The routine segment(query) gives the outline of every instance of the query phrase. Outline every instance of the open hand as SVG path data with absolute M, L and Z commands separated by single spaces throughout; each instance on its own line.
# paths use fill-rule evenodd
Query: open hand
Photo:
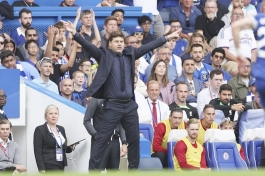
M 75 33 L 76 31 L 74 27 L 73 22 L 72 24 L 69 20 L 68 22 L 62 20 L 60 21 L 64 23 L 64 27 L 68 32 Z

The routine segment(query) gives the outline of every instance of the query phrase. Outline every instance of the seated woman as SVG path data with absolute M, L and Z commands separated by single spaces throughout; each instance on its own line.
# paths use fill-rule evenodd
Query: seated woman
M 64 171 L 64 167 L 67 166 L 67 162 L 66 153 L 72 152 L 75 146 L 67 146 L 67 139 L 64 127 L 57 125 L 59 114 L 59 108 L 54 105 L 48 105 L 45 110 L 45 114 L 44 114 L 46 122 L 44 124 L 37 127 L 34 132 L 34 142 L 33 140 L 34 148 L 34 153 L 38 169 L 42 173 L 49 171 Z
M 167 71 L 168 73 L 167 64 L 162 60 L 156 61 L 152 68 L 150 76 L 148 81 L 154 80 L 159 82 L 160 86 L 160 94 L 158 99 L 162 101 L 168 105 L 174 102 L 175 100 L 175 83 L 170 81 L 169 82 Z

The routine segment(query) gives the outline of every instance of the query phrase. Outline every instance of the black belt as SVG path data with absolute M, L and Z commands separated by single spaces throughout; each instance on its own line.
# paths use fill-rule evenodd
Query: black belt
M 114 102 L 120 102 L 125 103 L 130 101 L 133 99 L 115 99 L 109 98 L 111 99 L 106 99 L 107 101 Z

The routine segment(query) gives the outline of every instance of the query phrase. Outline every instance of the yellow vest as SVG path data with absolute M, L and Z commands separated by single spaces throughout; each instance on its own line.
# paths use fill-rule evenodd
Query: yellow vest
M 203 148 L 201 144 L 197 142 L 197 148 L 194 148 L 189 140 L 186 137 L 181 140 L 186 144 L 187 148 L 186 157 L 187 164 L 188 164 L 195 167 L 201 167 L 200 162 L 201 164 L 201 155 L 203 151 Z M 182 171 L 182 170 L 177 159 L 175 155 L 173 155 L 174 169 L 177 171 Z
M 167 147 L 168 137 L 171 130 L 171 126 L 169 120 L 170 119 L 167 119 L 162 121 L 159 123 L 164 123 L 166 128 L 166 131 L 164 135 L 162 140 L 161 145 L 163 149 L 167 150 Z M 185 124 L 183 120 L 180 125 L 179 124 L 178 129 L 185 129 Z M 153 146 L 153 141 L 152 139 L 152 143 L 151 148 L 152 146 L 151 150 L 151 153 L 154 153 Z
M 198 136 L 197 135 L 197 140 L 196 141 L 202 145 L 203 145 L 204 141 L 205 130 L 204 129 L 201 123 L 201 120 L 200 122 L 200 126 Z M 218 124 L 214 122 L 213 122 L 210 129 L 218 129 Z

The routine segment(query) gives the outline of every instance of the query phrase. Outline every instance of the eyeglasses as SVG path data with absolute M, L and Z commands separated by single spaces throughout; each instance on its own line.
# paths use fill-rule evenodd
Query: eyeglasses
M 48 63 L 52 63 L 52 60 L 51 59 L 47 57 L 43 57 L 39 62 L 40 67 L 42 65 L 44 61 L 47 61 Z
M 36 37 L 38 35 L 36 34 L 27 34 L 28 37 Z
M 186 27 L 190 27 L 190 20 L 187 16 L 186 19 Z
M 8 96 L 4 95 L 0 95 L 1 100 L 2 99 L 4 99 Z
M 37 49 L 39 47 L 35 46 L 28 46 L 29 49 Z
M 136 32 L 133 34 L 138 35 L 143 35 L 143 32 Z
M 1 45 L 4 45 L 5 42 L 0 42 Z
M 223 56 L 214 55 L 214 58 L 218 58 L 223 59 Z
M 245 15 L 242 13 L 233 13 L 232 16 L 243 17 Z
M 126 43 L 131 45 L 135 44 L 139 44 L 141 42 L 137 41 L 134 41 Z

